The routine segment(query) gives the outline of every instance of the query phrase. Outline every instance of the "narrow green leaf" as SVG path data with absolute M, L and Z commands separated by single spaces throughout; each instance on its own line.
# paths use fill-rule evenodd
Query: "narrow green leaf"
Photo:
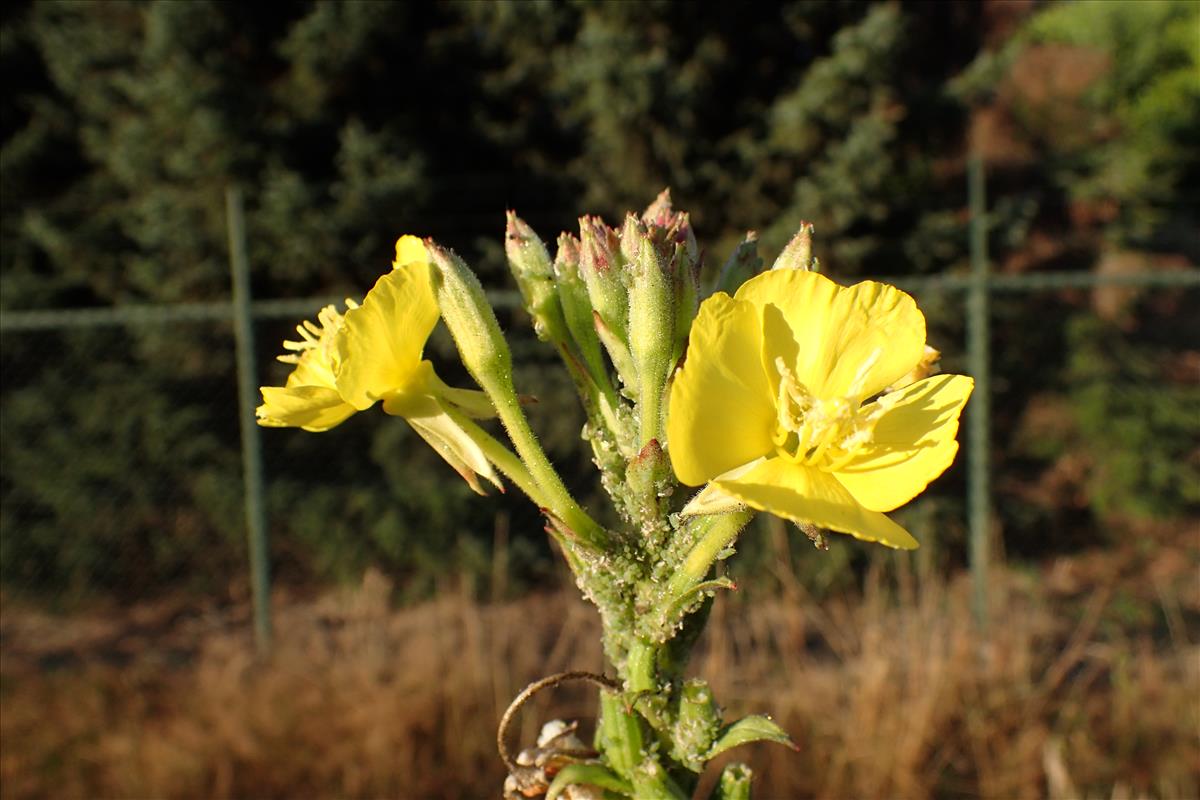
M 600 764 L 579 764 L 569 764 L 558 772 L 548 788 L 544 800 L 555 800 L 568 786 L 578 784 L 588 784 L 618 793 L 624 797 L 632 796 L 632 787 L 630 783 Z
M 721 753 L 734 747 L 756 741 L 770 741 L 786 745 L 794 750 L 798 749 L 787 733 L 768 717 L 753 715 L 741 719 L 723 728 L 715 743 L 706 756 L 706 760 L 710 760 Z

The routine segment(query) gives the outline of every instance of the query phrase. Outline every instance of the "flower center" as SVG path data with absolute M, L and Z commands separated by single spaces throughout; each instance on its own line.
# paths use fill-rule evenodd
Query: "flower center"
M 318 312 L 317 323 L 307 320 L 296 326 L 296 330 L 301 337 L 299 341 L 283 340 L 283 347 L 290 352 L 277 356 L 278 361 L 300 365 L 319 374 L 322 381 L 332 386 L 335 355 L 335 338 L 344 321 L 343 314 L 339 313 L 333 305 L 328 305 Z M 358 308 L 358 303 L 348 298 L 345 300 L 348 309 Z
M 777 400 L 777 428 L 773 439 L 778 455 L 793 463 L 814 466 L 831 472 L 845 466 L 863 446 L 871 442 L 878 418 L 893 404 L 886 402 L 886 397 L 863 406 L 861 388 L 870 369 L 882 354 L 877 350 L 860 369 L 846 397 L 821 398 L 816 396 L 795 375 L 780 358 L 775 359 L 775 366 L 780 378 Z

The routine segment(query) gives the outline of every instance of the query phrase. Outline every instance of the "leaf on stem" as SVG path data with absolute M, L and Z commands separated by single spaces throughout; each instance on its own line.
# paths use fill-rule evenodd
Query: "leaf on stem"
M 785 745 L 794 750 L 799 749 L 786 732 L 772 720 L 767 717 L 759 715 L 753 715 L 741 719 L 725 727 L 706 756 L 706 760 L 710 760 L 725 751 L 741 745 L 757 741 L 770 741 Z

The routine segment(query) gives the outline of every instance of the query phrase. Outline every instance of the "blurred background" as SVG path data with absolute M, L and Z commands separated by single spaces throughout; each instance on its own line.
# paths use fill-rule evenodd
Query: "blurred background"
M 248 498 L 244 479 L 226 189 L 238 185 L 244 199 L 256 381 L 281 383 L 280 340 L 327 301 L 362 296 L 388 264 L 398 234 L 431 235 L 464 255 L 495 295 L 518 362 L 518 388 L 539 398 L 531 419 L 564 475 L 590 508 L 604 514 L 568 383 L 514 301 L 503 257 L 504 209 L 514 209 L 550 243 L 585 212 L 616 222 L 669 186 L 677 207 L 689 211 L 711 273 L 751 229 L 768 264 L 804 219 L 816 225 L 816 255 L 837 281 L 887 276 L 917 295 L 946 370 L 990 377 L 972 406 L 989 436 L 966 442 L 956 466 L 897 516 L 923 543 L 907 555 L 833 536 L 825 553 L 775 519 L 758 519 L 729 565 L 742 590 L 719 601 L 695 665 L 731 714 L 770 712 L 798 741 L 800 754 L 756 744 L 738 755 L 756 767 L 760 797 L 1200 797 L 1200 4 L 1192 2 L 799 2 L 689 5 L 664 2 L 225 3 L 221 2 L 7 2 L 2 17 L 0 356 L 0 796 L 7 797 L 498 797 L 494 725 L 513 694 L 531 680 L 564 668 L 602 669 L 597 620 L 576 593 L 533 508 L 514 494 L 478 499 L 400 419 L 362 413 L 328 434 L 261 430 L 262 492 Z M 268 653 L 255 648 L 246 500 L 266 519 L 273 633 Z M 591 720 L 591 693 L 563 688 L 522 712 L 521 745 L 552 715 Z M 453 347 L 441 330 L 428 350 L 453 384 Z

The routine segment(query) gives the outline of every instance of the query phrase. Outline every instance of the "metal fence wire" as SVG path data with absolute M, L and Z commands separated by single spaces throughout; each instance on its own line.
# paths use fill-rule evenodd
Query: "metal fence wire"
M 404 425 L 349 424 L 339 437 L 292 436 L 259 429 L 252 420 L 258 385 L 283 377 L 269 362 L 290 326 L 336 298 L 251 301 L 245 288 L 244 240 L 238 194 L 229 197 L 233 285 L 232 302 L 0 313 L 0 354 L 3 376 L 0 424 L 0 578 L 4 592 L 58 598 L 65 604 L 93 593 L 129 598 L 166 586 L 245 594 L 245 575 L 253 576 L 258 640 L 264 648 L 269 643 L 267 529 L 275 531 L 271 563 L 286 572 L 306 547 L 317 561 L 338 550 L 347 565 L 379 559 L 437 559 L 448 534 L 439 525 L 487 526 L 487 517 L 462 520 L 466 490 L 445 478 L 434 457 L 418 446 Z M 1186 290 L 1191 299 L 1200 284 L 1200 270 L 1110 275 L 1090 273 L 988 274 L 984 230 L 982 173 L 972 168 L 973 268 L 969 275 L 881 278 L 917 294 L 937 327 L 939 312 L 965 321 L 965 349 L 940 341 L 949 361 L 977 379 L 977 393 L 968 409 L 966 488 L 977 611 L 985 619 L 986 558 L 993 547 L 989 438 L 995 434 L 988 416 L 990 385 L 988 318 L 991 298 L 1111 285 Z M 510 311 L 519 304 L 513 292 L 496 292 L 494 303 Z M 397 451 L 413 462 L 404 473 L 388 472 Z M 517 356 L 538 352 L 533 342 L 523 342 Z M 347 459 L 349 451 L 372 457 Z

